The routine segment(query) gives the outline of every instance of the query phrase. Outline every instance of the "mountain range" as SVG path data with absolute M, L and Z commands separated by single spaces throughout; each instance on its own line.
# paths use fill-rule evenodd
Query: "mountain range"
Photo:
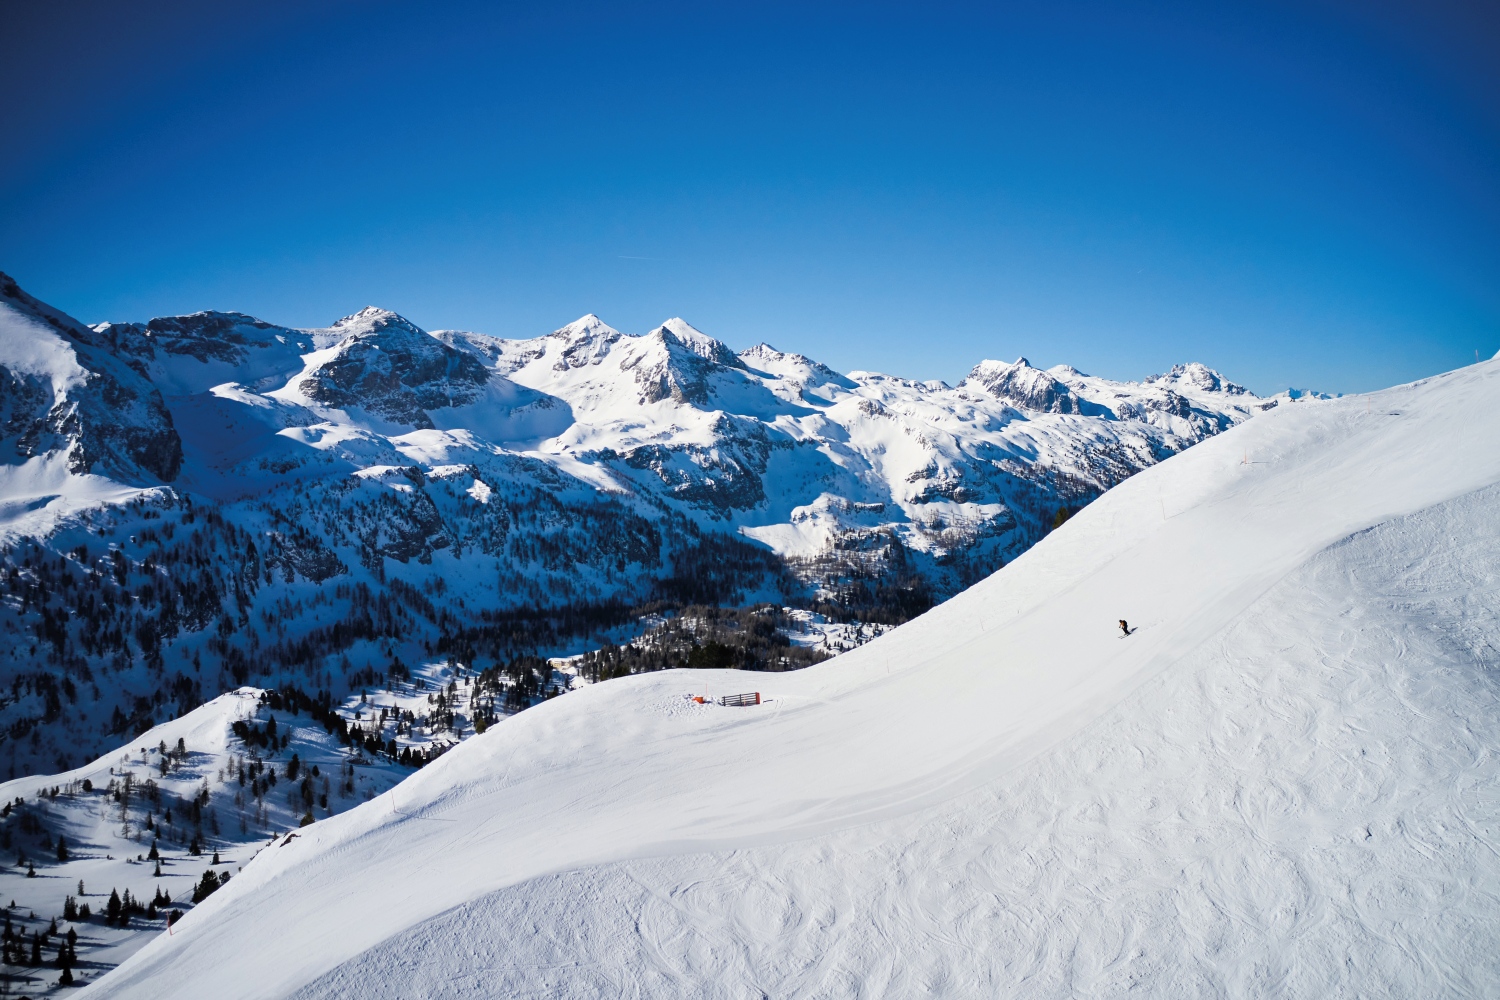
M 958 386 L 860 371 L 845 374 L 763 343 L 738 352 L 676 318 L 642 335 L 626 335 L 590 315 L 532 340 L 422 329 L 393 312 L 368 307 L 323 329 L 293 329 L 229 311 L 85 326 L 0 277 L 0 537 L 7 598 L 0 610 L 9 697 L 0 697 L 0 763 L 11 775 L 64 768 L 242 683 L 297 683 L 336 698 L 358 687 L 352 678 L 391 674 L 427 657 L 494 664 L 627 636 L 641 610 L 770 602 L 812 609 L 834 620 L 898 623 L 984 578 L 1110 487 L 1214 434 L 1307 394 L 1261 398 L 1197 363 L 1137 383 L 1112 381 L 1065 368 L 982 360 Z

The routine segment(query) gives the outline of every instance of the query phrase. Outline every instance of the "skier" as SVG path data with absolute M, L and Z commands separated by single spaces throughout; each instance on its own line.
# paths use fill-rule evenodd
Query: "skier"
M 1126 620 L 1122 619 L 1118 623 L 1122 633 L 1122 638 L 1131 634 Z

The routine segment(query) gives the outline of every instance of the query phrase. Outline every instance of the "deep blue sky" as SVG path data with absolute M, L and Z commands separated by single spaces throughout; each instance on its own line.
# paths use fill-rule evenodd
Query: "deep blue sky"
M 739 349 L 762 339 L 834 365 L 955 381 L 982 357 L 1071 364 L 1098 374 L 1131 379 L 1197 358 L 1264 393 L 1290 385 L 1355 392 L 1456 367 L 1500 347 L 1500 28 L 1462 4 L 1118 4 L 619 6 L 377 3 L 53 4 L 0 0 L 0 266 L 30 291 L 87 321 L 131 319 L 210 308 L 243 310 L 286 325 L 321 325 L 370 303 L 395 309 L 423 326 L 533 337 L 589 311 L 632 333 L 677 314 Z

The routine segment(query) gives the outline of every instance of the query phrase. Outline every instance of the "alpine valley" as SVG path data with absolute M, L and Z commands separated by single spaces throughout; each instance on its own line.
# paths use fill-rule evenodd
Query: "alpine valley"
M 992 573 L 1076 510 L 1130 475 L 1300 393 L 1262 399 L 1197 363 L 1136 383 L 1108 381 L 1073 370 L 982 360 L 957 387 L 861 371 L 844 374 L 762 343 L 738 353 L 676 318 L 641 336 L 621 334 L 591 314 L 537 339 L 510 340 L 459 331 L 426 332 L 395 313 L 369 307 L 324 329 L 293 330 L 237 313 L 204 312 L 137 323 L 81 324 L 0 276 L 0 580 L 4 683 L 0 690 L 0 769 L 8 776 L 67 769 L 236 686 L 261 682 L 343 694 L 434 656 L 473 666 L 585 648 L 636 628 L 643 613 L 767 603 L 812 611 L 822 620 L 898 624 Z M 758 649 L 736 643 L 717 665 L 785 669 L 784 643 Z

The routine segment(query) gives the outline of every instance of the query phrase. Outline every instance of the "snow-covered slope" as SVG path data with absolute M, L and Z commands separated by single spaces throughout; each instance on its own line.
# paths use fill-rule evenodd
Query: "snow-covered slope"
M 84 996 L 177 997 L 1084 995 L 1127 993 L 1162 996 L 1494 995 L 1500 988 L 1497 744 L 1500 740 L 1494 638 L 1500 610 L 1500 363 L 1490 362 L 1366 397 L 1279 408 L 1121 484 L 1003 570 L 918 619 L 836 660 L 790 675 L 660 672 L 597 685 L 519 715 L 460 747 L 382 797 L 262 853 L 234 881 Z M 713 694 L 759 689 L 765 703 L 735 710 L 685 700 L 707 683 Z
M 0 973 L 9 991 L 37 997 L 61 992 L 54 957 L 68 932 L 77 933 L 71 969 L 75 984 L 93 980 L 168 927 L 168 920 L 189 908 L 206 871 L 227 880 L 260 849 L 300 826 L 350 808 L 399 783 L 411 770 L 389 759 L 367 754 L 350 735 L 353 727 L 372 728 L 372 720 L 403 701 L 416 706 L 424 693 L 443 691 L 451 672 L 429 664 L 400 692 L 378 692 L 373 700 L 353 699 L 343 706 L 244 688 L 218 696 L 188 713 L 153 728 L 96 761 L 62 774 L 20 778 L 0 784 L 0 799 L 5 805 L 0 840 L 17 864 L 0 863 L 0 896 L 11 903 L 6 911 L 25 941 L 51 924 L 57 936 L 42 943 L 46 965 L 10 967 Z M 120 923 L 105 920 L 110 894 L 156 904 Z M 423 731 L 421 739 L 401 738 L 402 743 L 422 751 L 456 741 L 458 733 Z M 88 916 L 69 914 L 66 899 L 92 910 Z M 459 680 L 453 689 L 463 708 L 469 684 Z

